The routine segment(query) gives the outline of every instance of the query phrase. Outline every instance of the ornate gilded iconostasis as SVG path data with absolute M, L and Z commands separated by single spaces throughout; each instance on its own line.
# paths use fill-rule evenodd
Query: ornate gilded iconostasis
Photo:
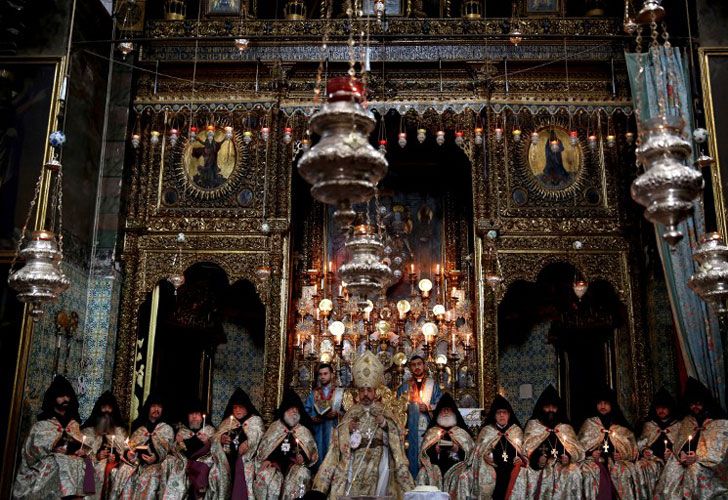
M 524 7 L 521 27 L 533 35 L 526 44 L 514 45 L 503 26 L 514 19 L 410 19 L 393 15 L 386 23 L 369 22 L 370 45 L 366 52 L 368 105 L 377 123 L 369 141 L 385 152 L 390 168 L 370 203 L 353 206 L 356 213 L 350 234 L 364 239 L 371 230 L 383 238 L 385 258 L 393 273 L 384 295 L 366 308 L 355 306 L 338 271 L 346 260 L 346 239 L 333 220 L 333 209 L 314 201 L 296 170 L 301 155 L 319 139 L 307 132 L 315 81 L 347 72 L 349 27 L 347 19 L 258 20 L 252 10 L 238 17 L 203 15 L 201 22 L 147 19 L 143 49 L 135 63 L 148 69 L 138 76 L 130 126 L 128 201 L 124 246 L 126 269 L 114 383 L 126 409 L 133 412 L 145 395 L 161 383 L 163 339 L 206 339 L 196 348 L 200 369 L 188 382 L 216 408 L 225 385 L 252 372 L 252 378 L 238 383 L 267 388 L 253 396 L 269 417 L 285 384 L 307 392 L 318 361 L 334 362 L 342 384 L 350 382 L 349 364 L 356 350 L 374 349 L 388 368 L 388 383 L 395 387 L 407 374 L 404 362 L 414 352 L 426 356 L 433 376 L 465 406 L 483 406 L 498 391 L 527 402 L 543 383 L 555 382 L 577 407 L 584 379 L 615 384 L 633 416 L 645 410 L 651 391 L 651 366 L 637 287 L 639 234 L 626 190 L 633 173 L 634 133 L 621 42 L 612 35 L 620 30 L 617 18 L 563 18 L 563 11 L 535 14 Z M 189 42 L 193 26 L 205 43 Z M 243 371 L 231 368 L 244 355 Z M 324 32 L 330 41 L 322 53 Z

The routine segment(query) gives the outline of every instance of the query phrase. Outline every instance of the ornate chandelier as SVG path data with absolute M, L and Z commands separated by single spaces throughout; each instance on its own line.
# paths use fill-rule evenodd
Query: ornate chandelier
M 681 102 L 680 86 L 681 82 L 675 65 L 672 46 L 663 23 L 662 37 L 665 41 L 662 47 L 656 42 L 660 37 L 657 24 L 664 16 L 664 9 L 660 4 L 660 0 L 644 0 L 643 5 L 634 21 L 640 25 L 648 25 L 653 42 L 646 55 L 638 54 L 636 74 L 635 109 L 641 142 L 636 152 L 638 161 L 646 171 L 633 182 L 631 189 L 632 199 L 646 207 L 645 216 L 649 221 L 665 225 L 663 239 L 671 245 L 678 243 L 684 236 L 676 226 L 689 216 L 694 206 L 694 200 L 700 196 L 704 185 L 702 174 L 696 169 L 686 164 L 692 152 L 690 142 L 686 139 L 685 122 L 681 116 L 682 108 L 686 103 Z M 656 108 L 651 116 L 641 117 L 643 110 L 643 98 L 647 100 L 644 110 L 649 111 L 656 103 Z M 637 29 L 637 51 L 641 52 L 642 26 Z M 649 65 L 654 67 L 654 77 L 649 80 L 645 77 Z M 627 5 L 625 14 L 629 19 L 629 9 Z M 649 102 L 652 94 L 656 102 Z
M 700 246 L 693 252 L 693 258 L 698 264 L 698 269 L 691 277 L 688 284 L 692 290 L 710 305 L 714 306 L 720 314 L 725 314 L 728 310 L 728 247 L 719 233 L 709 233 L 702 238 Z
M 304 287 L 296 305 L 298 319 L 295 331 L 294 350 L 294 372 L 306 372 L 306 378 L 293 380 L 294 385 L 306 383 L 317 362 L 329 362 L 335 366 L 337 373 L 346 373 L 357 351 L 368 349 L 376 354 L 387 370 L 393 387 L 401 383 L 407 359 L 417 352 L 437 369 L 439 382 L 443 383 L 465 365 L 471 367 L 475 359 L 471 304 L 467 298 L 469 288 L 461 283 L 461 272 L 457 270 L 444 271 L 444 266 L 437 264 L 431 272 L 417 273 L 414 263 L 409 265 L 406 281 L 409 285 L 409 294 L 389 300 L 381 295 L 377 301 L 368 300 L 358 303 L 353 299 L 350 284 L 343 279 L 343 265 L 339 272 L 342 279 L 337 287 L 333 263 L 329 262 L 322 273 L 319 269 L 308 269 Z M 370 236 L 373 229 L 368 225 L 356 226 L 360 236 Z M 351 381 L 345 377 L 338 382 L 347 387 Z M 468 385 L 450 388 L 454 392 Z
M 372 225 L 368 224 L 355 225 L 351 236 L 344 245 L 350 253 L 350 260 L 341 266 L 339 270 L 339 275 L 346 284 L 347 289 L 355 298 L 360 306 L 364 307 L 368 300 L 374 299 L 383 292 L 392 279 L 392 271 L 389 266 L 382 262 L 383 250 L 384 246 L 380 236 Z
M 29 305 L 31 316 L 35 322 L 42 316 L 44 304 L 55 301 L 71 284 L 60 267 L 63 258 L 62 245 L 62 166 L 55 153 L 53 159 L 47 162 L 42 169 L 21 234 L 16 253 L 14 257 L 8 279 L 9 286 L 18 292 L 17 299 Z M 59 149 L 65 141 L 65 137 L 61 131 L 52 133 L 49 140 L 54 148 Z M 35 212 L 35 229 L 27 239 L 29 221 Z M 23 261 L 22 268 L 14 268 L 18 259 Z M 44 207 L 51 201 L 49 213 L 44 213 Z
M 298 164 L 298 170 L 302 177 L 312 185 L 311 194 L 316 200 L 336 206 L 334 217 L 339 227 L 344 228 L 353 222 L 355 215 L 352 204 L 367 202 L 374 194 L 378 183 L 387 173 L 388 165 L 385 157 L 370 144 L 368 138 L 376 123 L 370 112 L 362 107 L 363 92 L 362 85 L 356 79 L 347 77 L 338 77 L 329 80 L 327 87 L 328 100 L 317 113 L 311 117 L 311 129 L 322 137 L 320 141 L 305 152 Z
M 693 208 L 694 201 L 702 191 L 704 183 L 701 172 L 685 163 L 691 152 L 691 145 L 682 135 L 684 121 L 678 117 L 662 115 L 643 123 L 642 140 L 636 152 L 638 160 L 645 167 L 645 172 L 634 181 L 631 188 L 631 193 L 634 200 L 646 207 L 645 217 L 652 222 L 666 225 L 663 237 L 669 244 L 674 245 L 682 239 L 683 235 L 676 226 L 689 215 Z

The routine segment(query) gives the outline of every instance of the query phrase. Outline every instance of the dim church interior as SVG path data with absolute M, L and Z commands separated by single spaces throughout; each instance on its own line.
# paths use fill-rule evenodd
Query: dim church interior
M 522 424 L 530 416 L 539 393 L 554 384 L 576 428 L 592 414 L 594 391 L 605 385 L 613 388 L 628 420 L 641 423 L 661 386 L 678 398 L 690 376 L 699 380 L 726 407 L 726 259 L 725 170 L 728 166 L 728 98 L 720 85 L 728 69 L 728 8 L 719 1 L 492 0 L 114 0 L 17 0 L 0 2 L 0 336 L 2 496 L 9 495 L 21 450 L 55 373 L 64 375 L 75 388 L 84 420 L 103 391 L 112 390 L 126 419 L 134 420 L 150 393 L 164 394 L 170 419 L 182 419 L 190 397 L 200 398 L 211 421 L 220 422 L 234 388 L 243 387 L 268 424 L 288 387 L 305 399 L 315 384 L 320 362 L 333 365 L 337 385 L 352 388 L 355 360 L 368 350 L 383 364 L 385 385 L 393 391 L 412 378 L 407 360 L 421 355 L 433 380 L 463 408 L 487 409 L 497 393 L 508 399 Z M 323 112 L 338 101 L 359 108 L 344 119 Z M 653 25 L 642 11 L 654 3 L 666 15 Z M 343 156 L 326 161 L 326 140 Z M 470 412 L 468 424 L 479 428 L 481 412 Z M 22 274 L 34 264 L 47 276 Z

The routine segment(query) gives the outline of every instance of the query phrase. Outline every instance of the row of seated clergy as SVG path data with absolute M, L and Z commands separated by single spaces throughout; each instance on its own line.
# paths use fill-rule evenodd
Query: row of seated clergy
M 25 443 L 13 490 L 13 498 L 34 499 L 76 498 L 95 499 L 205 499 L 212 500 L 297 498 L 307 490 L 311 479 L 309 469 L 319 458 L 307 415 L 299 396 L 288 391 L 278 410 L 277 419 L 266 431 L 262 420 L 246 393 L 238 387 L 230 399 L 222 422 L 217 429 L 207 423 L 203 406 L 197 401 L 189 405 L 186 422 L 177 426 L 176 432 L 165 420 L 163 400 L 154 394 L 149 397 L 131 427 L 131 434 L 127 435 L 116 400 L 110 392 L 104 393 L 97 402 L 90 417 L 81 426 L 76 395 L 71 383 L 57 375 L 44 396 L 43 410 Z
M 607 388 L 596 395 L 594 416 L 584 423 L 578 437 L 567 421 L 557 390 L 549 386 L 538 400 L 533 415 L 522 432 L 509 403 L 500 396 L 492 403 L 486 424 L 473 441 L 452 397 L 445 393 L 431 413 L 431 419 L 421 441 L 416 483 L 436 486 L 456 498 L 728 498 L 725 464 L 728 445 L 728 422 L 706 388 L 691 378 L 685 390 L 686 416 L 680 421 L 676 406 L 665 390 L 657 394 L 638 442 L 617 404 L 615 393 Z M 318 460 L 318 453 L 309 418 L 298 395 L 288 390 L 268 431 L 244 390 L 236 389 L 217 430 L 205 421 L 204 408 L 197 402 L 188 408 L 187 421 L 175 431 L 164 420 L 164 403 L 156 396 L 149 397 L 127 438 L 115 399 L 107 392 L 98 400 L 88 421 L 79 426 L 78 405 L 72 386 L 62 377 L 56 377 L 44 396 L 43 409 L 26 442 L 13 493 L 14 498 L 54 498 L 65 497 L 141 499 L 224 498 L 292 499 L 311 494 L 311 470 Z M 330 498 L 359 495 L 392 495 L 398 498 L 415 486 L 404 451 L 405 435 L 390 410 L 377 401 L 376 390 L 383 382 L 383 371 L 377 357 L 364 355 L 354 365 L 354 377 L 360 398 L 331 432 L 329 449 L 313 482 L 313 489 Z
M 539 499 L 639 499 L 728 498 L 728 421 L 708 390 L 694 379 L 689 379 L 684 396 L 686 415 L 680 420 L 675 401 L 663 388 L 656 395 L 638 441 L 617 403 L 616 393 L 607 387 L 596 392 L 593 416 L 584 422 L 578 435 L 569 424 L 557 391 L 550 385 L 537 401 L 532 417 L 522 431 L 509 403 L 500 395 L 492 402 L 485 424 L 475 442 L 471 439 L 452 399 L 445 394 L 433 413 L 433 421 L 424 438 L 420 458 L 421 469 L 417 479 L 418 484 L 433 485 L 449 493 L 452 498 Z

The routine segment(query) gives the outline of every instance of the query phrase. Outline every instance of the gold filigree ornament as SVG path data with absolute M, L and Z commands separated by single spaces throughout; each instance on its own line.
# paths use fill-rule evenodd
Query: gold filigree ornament
M 217 128 L 200 133 L 193 139 L 188 136 L 180 139 L 174 147 L 170 147 L 170 153 L 168 160 L 175 170 L 177 179 L 185 192 L 199 199 L 208 200 L 222 198 L 236 191 L 250 158 L 249 150 L 252 146 L 243 147 L 241 131 L 236 130 L 226 131 L 222 124 L 218 124 Z

